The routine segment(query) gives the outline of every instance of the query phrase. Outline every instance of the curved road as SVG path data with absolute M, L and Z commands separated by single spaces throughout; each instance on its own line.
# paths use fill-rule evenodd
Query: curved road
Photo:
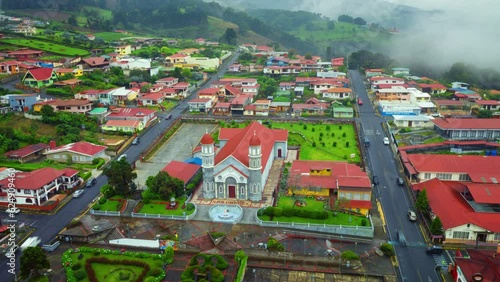
M 30 236 L 39 236 L 42 240 L 42 244 L 46 244 L 53 240 L 60 231 L 72 220 L 87 210 L 89 205 L 99 194 L 100 187 L 107 183 L 107 177 L 100 174 L 94 187 L 85 190 L 81 197 L 71 200 L 53 215 L 40 215 L 20 214 L 16 216 L 19 221 L 28 221 L 33 224 L 29 224 L 37 230 Z M 158 117 L 161 121 L 153 126 L 141 136 L 141 142 L 137 145 L 131 146 L 123 152 L 127 157 L 127 161 L 131 163 L 135 162 L 146 148 L 157 136 L 161 134 L 180 116 L 182 112 L 188 108 L 188 101 L 193 98 L 198 91 L 207 87 L 219 77 L 223 76 L 227 69 L 228 65 L 233 64 L 238 58 L 241 52 L 237 51 L 232 57 L 220 66 L 219 71 L 215 74 L 201 87 L 186 99 L 179 103 L 169 114 L 172 114 L 172 119 L 165 121 L 166 114 L 159 114 Z M 6 263 L 6 258 L 0 258 L 4 261 L 0 266 L 0 274 L 7 274 L 10 268 Z M 19 259 L 21 252 L 16 253 L 17 268 L 19 268 Z M 13 274 L 8 280 L 14 279 Z
M 399 186 L 396 181 L 401 174 L 395 160 L 395 156 L 391 149 L 392 145 L 383 145 L 383 139 L 386 135 L 382 125 L 387 120 L 376 115 L 369 99 L 363 79 L 359 72 L 350 70 L 349 72 L 353 89 L 364 104 L 359 106 L 360 117 L 356 119 L 361 126 L 361 141 L 366 137 L 370 140 L 370 146 L 365 149 L 366 165 L 373 175 L 377 175 L 379 179 L 379 184 L 374 186 L 374 194 L 379 202 L 381 203 L 386 223 L 386 229 L 389 239 L 394 245 L 399 265 L 398 277 L 400 281 L 417 282 L 415 281 L 436 282 L 441 281 L 435 270 L 437 266 L 433 256 L 427 255 L 425 241 L 421 234 L 418 222 L 412 222 L 408 220 L 407 211 L 412 208 L 405 186 Z M 407 247 L 398 240 L 397 231 L 405 237 Z

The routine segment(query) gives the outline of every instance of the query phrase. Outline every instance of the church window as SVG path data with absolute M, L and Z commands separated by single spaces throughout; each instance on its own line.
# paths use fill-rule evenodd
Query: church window
M 222 185 L 220 185 L 219 188 L 219 194 L 223 194 L 224 193 L 224 189 Z

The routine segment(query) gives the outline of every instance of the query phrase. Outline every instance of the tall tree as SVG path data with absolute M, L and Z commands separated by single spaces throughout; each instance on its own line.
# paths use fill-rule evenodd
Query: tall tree
M 31 277 L 36 277 L 40 276 L 39 270 L 46 269 L 50 268 L 50 263 L 44 251 L 38 246 L 35 247 L 29 247 L 24 250 L 20 258 L 20 269 L 22 278 L 27 278 L 33 271 L 33 276 Z
M 416 207 L 419 211 L 423 212 L 427 212 L 429 208 L 427 193 L 425 189 L 422 189 L 418 194 L 416 202 Z
M 226 43 L 230 45 L 237 45 L 237 36 L 235 30 L 231 28 L 227 28 L 225 32 L 220 39 L 220 40 L 222 43 Z
M 431 234 L 436 235 L 442 235 L 443 233 L 443 226 L 441 221 L 439 217 L 435 217 L 432 221 L 430 226 L 430 230 Z
M 146 185 L 150 191 L 150 195 L 157 195 L 164 200 L 168 200 L 172 197 L 178 197 L 184 195 L 184 183 L 180 180 L 176 178 L 171 176 L 165 171 L 160 171 L 157 175 L 148 177 L 147 182 L 146 180 Z
M 118 161 L 112 161 L 110 165 L 105 169 L 103 173 L 108 177 L 108 183 L 115 191 L 117 195 L 121 195 L 125 197 L 129 197 L 135 185 L 133 181 L 137 178 L 137 174 L 133 170 L 131 165 L 127 162 L 126 158 L 122 158 Z
M 361 17 L 357 17 L 353 19 L 353 23 L 357 25 L 366 25 L 366 21 L 362 18 Z
M 332 47 L 330 46 L 329 45 L 326 49 L 326 55 L 325 59 L 327 60 L 331 60 L 332 56 Z
M 74 14 L 70 16 L 67 21 L 68 21 L 68 24 L 73 26 L 77 26 L 77 19 L 76 14 L 75 16 Z

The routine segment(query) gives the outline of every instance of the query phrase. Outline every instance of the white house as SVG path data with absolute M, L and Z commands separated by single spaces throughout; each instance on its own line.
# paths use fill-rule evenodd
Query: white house
M 206 69 L 218 69 L 220 65 L 220 59 L 218 58 L 198 57 L 186 57 L 185 60 L 186 64 L 193 64 L 197 65 L 201 68 Z
M 323 98 L 338 99 L 347 99 L 345 98 L 351 99 L 352 97 L 352 91 L 350 88 L 338 87 L 334 87 L 336 88 L 332 88 L 322 91 L 322 94 Z
M 431 121 L 434 117 L 423 115 L 393 115 L 394 122 L 397 127 L 416 128 L 430 128 L 434 127 L 434 123 Z
M 382 114 L 382 115 L 386 116 L 395 115 L 419 115 L 421 111 L 421 109 L 419 106 L 412 103 L 407 102 L 393 101 L 379 101 L 379 109 Z
M 408 68 L 392 68 L 393 74 L 394 75 L 401 75 L 406 76 L 410 75 L 410 69 Z
M 370 80 L 371 85 L 371 89 L 373 90 L 377 89 L 377 86 L 383 84 L 388 85 L 392 85 L 396 86 L 399 85 L 403 85 L 405 84 L 405 80 L 401 78 L 393 77 L 371 77 Z

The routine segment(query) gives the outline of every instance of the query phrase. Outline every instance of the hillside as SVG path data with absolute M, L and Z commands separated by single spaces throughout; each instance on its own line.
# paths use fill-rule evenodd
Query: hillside
M 246 13 L 223 7 L 216 3 L 206 3 L 200 0 L 177 1 L 173 0 L 149 0 L 146 6 L 141 0 L 131 0 L 119 3 L 108 0 L 104 6 L 102 1 L 86 0 L 68 0 L 66 4 L 56 11 L 36 9 L 37 6 L 28 1 L 20 0 L 20 2 L 3 2 L 2 7 L 10 13 L 21 16 L 26 15 L 36 18 L 42 18 L 46 20 L 54 20 L 66 23 L 64 29 L 74 29 L 95 34 L 120 29 L 139 35 L 157 36 L 173 38 L 193 38 L 202 37 L 212 40 L 218 40 L 227 28 L 233 28 L 237 33 L 239 43 L 250 43 L 263 44 L 276 43 L 287 49 L 293 48 L 301 53 L 316 52 L 316 47 L 278 28 L 268 25 L 264 21 L 250 17 Z M 74 7 L 68 8 L 73 1 Z M 116 40 L 118 36 L 109 36 Z

